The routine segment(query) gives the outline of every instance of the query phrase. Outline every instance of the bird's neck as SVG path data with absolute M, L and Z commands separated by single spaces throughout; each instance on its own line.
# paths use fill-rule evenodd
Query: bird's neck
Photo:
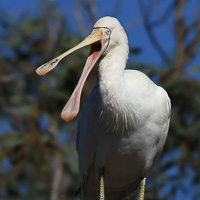
M 128 54 L 128 46 L 124 45 L 124 47 L 120 46 L 120 48 L 117 47 L 103 58 L 99 66 L 99 91 L 101 96 L 101 100 L 102 106 L 100 112 L 100 120 L 104 128 L 106 133 L 110 131 L 118 135 L 122 135 L 129 134 L 129 130 L 132 125 L 137 123 L 137 114 L 133 114 L 134 108 L 130 106 L 130 102 L 127 97 L 128 96 L 127 91 L 127 87 L 124 74 L 125 67 L 127 62 Z M 129 109 L 131 109 L 131 115 L 129 115 Z
M 119 96 L 123 89 L 124 84 L 124 69 L 125 69 L 128 57 L 128 52 L 129 50 L 127 42 L 123 44 L 119 45 L 114 48 L 109 50 L 101 61 L 99 67 L 99 86 L 101 94 L 104 99 L 102 100 L 106 103 L 109 102 L 113 99 L 117 99 L 118 95 Z

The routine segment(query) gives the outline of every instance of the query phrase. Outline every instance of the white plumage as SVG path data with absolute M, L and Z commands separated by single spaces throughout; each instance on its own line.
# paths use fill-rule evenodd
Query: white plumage
M 92 200 L 99 199 L 99 187 L 100 177 L 103 176 L 105 184 L 105 200 L 120 200 L 134 192 L 139 185 L 140 181 L 150 172 L 156 159 L 160 153 L 167 137 L 171 105 L 170 100 L 165 90 L 154 83 L 143 73 L 135 70 L 125 70 L 129 51 L 128 40 L 125 31 L 117 19 L 110 17 L 105 17 L 98 20 L 94 26 L 94 31 L 101 33 L 100 39 L 90 42 L 91 46 L 91 51 L 86 66 L 91 64 L 91 69 L 98 58 L 102 56 L 98 69 L 99 73 L 99 83 L 93 90 L 84 106 L 78 125 L 76 144 L 78 155 L 82 194 L 83 199 Z M 77 104 L 79 105 L 80 93 L 84 82 L 80 81 L 72 96 L 62 112 L 62 118 L 68 121 L 75 117 L 78 111 Z M 91 40 L 91 38 L 94 34 L 92 33 L 87 39 Z M 84 70 L 82 77 L 85 79 Z
M 117 200 L 127 196 L 137 188 L 142 178 L 144 178 L 151 169 L 155 160 L 162 149 L 166 139 L 169 125 L 170 105 L 170 101 L 165 90 L 153 83 L 147 76 L 140 72 L 135 70 L 125 70 L 128 54 L 128 42 L 127 37 L 123 29 L 117 20 L 108 16 L 99 20 L 94 27 L 107 27 L 111 29 L 110 44 L 101 61 L 99 67 L 99 84 L 94 88 L 83 109 L 78 126 L 78 131 L 76 145 L 79 157 L 79 166 L 82 185 L 87 199 L 98 199 L 99 193 L 99 179 L 102 172 L 105 178 L 105 199 Z

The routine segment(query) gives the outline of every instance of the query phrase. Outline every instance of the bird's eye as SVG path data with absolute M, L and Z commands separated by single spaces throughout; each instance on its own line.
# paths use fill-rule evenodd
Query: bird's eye
M 111 33 L 111 30 L 110 29 L 106 29 L 105 33 L 108 35 L 112 34 Z

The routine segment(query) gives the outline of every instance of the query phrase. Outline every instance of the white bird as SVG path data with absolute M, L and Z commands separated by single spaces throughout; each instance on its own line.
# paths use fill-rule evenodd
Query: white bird
M 138 198 L 143 200 L 145 179 L 152 168 L 154 163 L 161 151 L 165 142 L 167 136 L 170 119 L 170 113 L 171 107 L 170 100 L 165 90 L 154 83 L 143 73 L 139 71 L 125 69 L 128 57 L 129 48 L 127 36 L 123 28 L 117 19 L 112 17 L 103 17 L 95 23 L 92 33 L 78 45 L 37 69 L 38 74 L 43 75 L 53 69 L 61 59 L 73 52 L 87 45 L 91 45 L 91 49 L 80 79 L 72 95 L 63 110 L 61 116 L 66 121 L 70 121 L 78 114 L 82 88 L 89 73 L 99 58 L 101 59 L 98 69 L 99 75 L 99 83 L 93 90 L 83 108 L 81 116 L 78 125 L 76 144 L 78 154 L 79 170 L 81 182 L 82 196 L 84 200 L 106 199 L 107 200 L 120 200 L 128 196 L 136 190 L 141 182 L 142 187 Z

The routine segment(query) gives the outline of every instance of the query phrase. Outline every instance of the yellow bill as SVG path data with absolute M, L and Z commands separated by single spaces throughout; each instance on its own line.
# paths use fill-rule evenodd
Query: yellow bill
M 94 29 L 91 34 L 80 43 L 76 46 L 60 55 L 59 56 L 44 64 L 38 68 L 37 67 L 36 73 L 39 75 L 44 75 L 56 67 L 61 60 L 65 57 L 79 49 L 94 43 L 101 40 L 102 36 L 102 33 L 98 30 L 100 29 Z

